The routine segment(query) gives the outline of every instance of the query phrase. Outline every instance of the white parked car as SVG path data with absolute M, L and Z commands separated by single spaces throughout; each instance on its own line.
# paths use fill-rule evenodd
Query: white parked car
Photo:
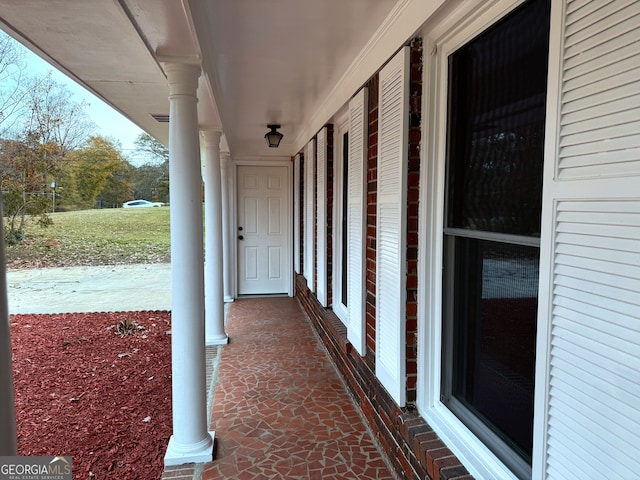
M 123 203 L 122 207 L 125 208 L 133 208 L 154 207 L 159 207 L 165 205 L 161 202 L 152 202 L 145 200 L 139 199 L 141 200 L 134 200 Z

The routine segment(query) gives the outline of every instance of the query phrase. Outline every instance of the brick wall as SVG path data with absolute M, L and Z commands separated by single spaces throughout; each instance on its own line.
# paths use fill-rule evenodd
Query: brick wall
M 327 185 L 326 199 L 327 207 L 327 294 L 328 305 L 332 306 L 333 266 L 333 205 L 334 197 L 333 189 L 334 179 L 333 160 L 334 150 L 333 145 L 334 141 L 332 124 L 326 125 L 327 131 L 326 139 L 327 143 L 326 147 L 327 157 L 327 173 L 326 171 Z
M 295 201 L 299 201 L 299 222 L 300 226 L 298 239 L 300 247 L 299 251 L 300 271 L 304 273 L 304 232 L 305 227 L 304 196 L 304 184 L 305 186 L 304 177 L 305 179 L 304 171 L 304 155 L 300 152 L 300 176 L 299 181 L 300 185 L 299 192 L 299 198 Z
M 407 243 L 406 250 L 406 287 L 407 291 L 406 304 L 406 352 L 407 402 L 415 404 L 416 398 L 417 368 L 417 295 L 418 279 L 417 270 L 418 248 L 418 213 L 420 170 L 421 113 L 422 101 L 422 39 L 418 38 L 411 41 L 411 48 L 409 113 L 410 117 L 409 130 L 409 153 L 407 175 L 407 211 L 406 234 Z

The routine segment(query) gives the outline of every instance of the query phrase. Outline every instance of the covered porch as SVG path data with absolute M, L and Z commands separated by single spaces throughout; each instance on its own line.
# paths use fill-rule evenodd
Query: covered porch
M 353 90 L 367 80 L 387 57 L 419 27 L 422 17 L 437 8 L 436 3 L 425 10 L 419 0 L 359 0 L 346 4 L 341 0 L 319 3 L 286 1 L 267 7 L 261 1 L 231 2 L 130 0 L 57 1 L 44 11 L 40 2 L 1 0 L 0 21 L 2 29 L 115 108 L 170 149 L 170 165 L 172 288 L 173 433 L 165 457 L 166 465 L 209 461 L 214 453 L 214 437 L 206 425 L 204 365 L 207 345 L 225 345 L 229 338 L 223 323 L 224 304 L 244 294 L 294 294 L 294 214 L 293 157 L 353 94 Z M 281 236 L 277 248 L 238 243 L 249 234 L 241 188 L 246 183 L 241 175 L 243 168 L 278 168 L 276 181 L 281 188 L 276 221 L 269 221 L 269 228 L 278 223 Z M 15 425 L 12 420 L 11 357 L 0 356 L 0 382 L 3 386 L 6 425 L 0 438 L 0 452 L 15 454 Z M 244 288 L 243 283 L 268 258 L 269 278 L 279 276 L 278 287 Z M 284 137 L 278 148 L 269 148 L 264 138 L 270 124 L 277 124 Z
M 245 479 L 352 479 L 376 480 L 396 478 L 389 468 L 387 459 L 372 435 L 315 330 L 296 299 L 287 297 L 240 299 L 228 306 L 227 331 L 233 340 L 228 345 L 207 347 L 207 388 L 209 400 L 209 428 L 216 431 L 216 446 L 213 461 L 166 467 L 162 479 L 171 480 L 232 478 Z
M 382 478 L 383 461 L 365 456 L 364 426 L 345 433 L 359 413 L 330 407 L 348 397 L 311 333 L 317 332 L 394 469 L 405 478 L 480 479 L 633 478 L 639 470 L 640 392 L 640 224 L 639 45 L 640 3 L 633 0 L 348 0 L 242 0 L 58 0 L 50 1 L 0 0 L 0 26 L 115 107 L 170 149 L 171 183 L 173 431 L 165 459 L 167 478 L 230 476 L 240 478 Z M 217 396 L 233 400 L 207 420 L 205 358 L 212 348 L 221 354 Z M 0 364 L 0 418 L 12 418 L 11 357 L 2 354 Z M 15 451 L 14 424 L 0 425 L 0 454 Z M 277 149 L 266 145 L 266 134 L 273 124 L 284 137 Z M 230 319 L 225 332 L 223 303 L 235 300 Z M 510 320 L 508 328 L 484 328 L 502 317 Z M 505 309 L 500 315 L 488 308 L 498 297 Z M 516 349 L 514 339 L 524 330 L 524 342 Z M 248 295 L 267 295 L 269 300 L 247 300 Z M 240 362 L 228 378 L 222 369 Z M 330 393 L 337 396 L 325 406 L 321 400 Z M 286 316 L 303 323 L 287 325 Z M 529 305 L 524 314 L 513 305 Z

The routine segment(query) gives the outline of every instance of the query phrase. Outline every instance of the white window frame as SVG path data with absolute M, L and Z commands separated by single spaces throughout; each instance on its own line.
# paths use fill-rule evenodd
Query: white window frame
M 344 160 L 343 156 L 344 140 L 344 135 L 349 132 L 349 124 L 348 109 L 339 116 L 335 122 L 334 138 L 333 179 L 333 214 L 332 277 L 332 307 L 334 312 L 346 327 L 349 323 L 349 313 L 346 305 L 342 304 L 342 289 L 347 287 L 347 285 L 342 285 L 342 260 L 343 254 L 342 241 L 343 229 L 342 224 L 343 206 L 343 189 L 347 188 L 346 180 L 343 176 L 343 172 Z
M 418 283 L 418 362 L 417 407 L 419 412 L 444 442 L 476 479 L 518 479 L 500 460 L 441 401 L 443 322 L 443 283 L 442 274 L 444 245 L 443 240 L 444 218 L 448 92 L 448 56 L 484 31 L 525 1 L 513 0 L 491 3 L 475 0 L 451 8 L 437 17 L 433 25 L 425 24 L 423 28 L 424 51 L 423 86 L 423 107 L 421 166 L 419 209 L 419 243 L 418 276 L 424 280 Z M 534 459 L 537 453 L 534 445 Z

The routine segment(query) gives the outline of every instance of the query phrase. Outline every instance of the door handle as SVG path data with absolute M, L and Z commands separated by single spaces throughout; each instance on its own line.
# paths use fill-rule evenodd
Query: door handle
M 239 235 L 238 238 L 239 240 L 243 240 L 245 238 L 241 235 Z

